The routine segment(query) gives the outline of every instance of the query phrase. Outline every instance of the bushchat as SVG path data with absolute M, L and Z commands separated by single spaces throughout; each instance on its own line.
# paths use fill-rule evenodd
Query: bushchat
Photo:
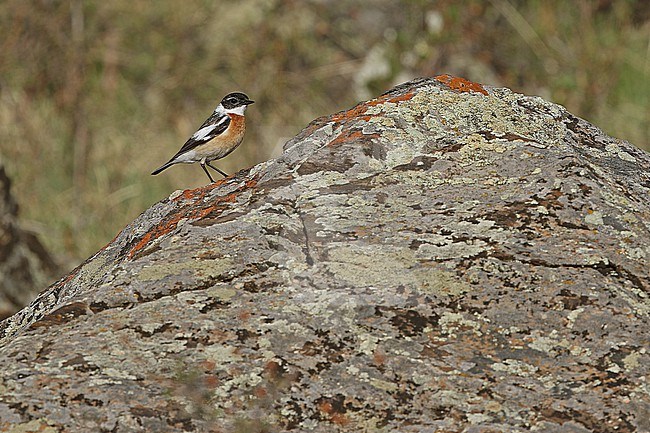
M 211 115 L 185 143 L 177 153 L 166 163 L 150 174 L 156 175 L 174 164 L 199 162 L 210 181 L 215 182 L 206 166 L 218 172 L 223 176 L 228 177 L 225 172 L 210 164 L 209 162 L 223 158 L 229 154 L 241 144 L 245 131 L 245 117 L 244 113 L 248 105 L 255 103 L 242 92 L 233 92 L 224 97 Z

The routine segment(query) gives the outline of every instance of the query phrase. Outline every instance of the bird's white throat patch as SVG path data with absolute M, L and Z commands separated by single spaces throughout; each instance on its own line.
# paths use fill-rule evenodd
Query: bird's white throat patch
M 247 105 L 243 105 L 234 108 L 225 110 L 226 113 L 232 114 L 236 114 L 242 116 L 243 116 L 245 111 L 247 107 Z

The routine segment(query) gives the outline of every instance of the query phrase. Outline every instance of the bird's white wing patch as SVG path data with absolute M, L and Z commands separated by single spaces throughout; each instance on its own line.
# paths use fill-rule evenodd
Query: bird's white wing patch
M 211 134 L 214 130 L 229 119 L 225 114 L 219 121 L 210 125 L 201 128 L 192 135 L 191 139 L 198 141 L 207 141 L 215 137 L 211 136 Z
M 216 124 L 212 124 L 202 128 L 197 131 L 193 134 L 191 138 L 195 140 L 204 140 L 217 126 Z

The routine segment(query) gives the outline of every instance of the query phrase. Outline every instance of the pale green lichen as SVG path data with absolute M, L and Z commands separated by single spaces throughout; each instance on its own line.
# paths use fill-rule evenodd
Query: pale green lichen
M 102 370 L 102 375 L 115 379 L 133 380 L 137 380 L 138 378 L 137 376 L 126 370 L 119 369 L 111 367 L 103 367 Z
M 245 373 L 234 376 L 213 390 L 213 398 L 220 398 L 227 403 L 219 405 L 222 407 L 227 407 L 234 402 L 232 402 L 232 389 L 250 389 L 261 383 L 263 380 L 263 375 L 264 371 L 263 368 L 259 367 L 248 366 Z
M 402 203 L 391 203 L 391 207 L 388 211 L 378 212 L 381 207 L 373 196 L 365 196 L 361 195 L 353 196 L 341 194 L 326 194 L 313 199 L 311 204 L 315 208 L 308 211 L 316 216 L 315 223 L 324 229 L 315 234 L 320 237 L 329 237 L 329 232 L 343 233 L 359 231 L 358 222 L 363 219 L 382 218 L 376 223 L 393 223 L 397 219 L 401 220 L 406 219 L 411 215 L 415 216 L 417 212 Z
M 237 291 L 231 288 L 227 287 L 213 287 L 208 289 L 205 293 L 206 297 L 210 300 L 214 300 L 229 301 L 237 295 Z
M 640 365 L 640 360 L 642 356 L 646 353 L 646 348 L 642 348 L 638 351 L 632 352 L 626 356 L 623 360 L 623 364 L 626 370 L 628 371 L 632 370 L 636 368 Z
M 373 286 L 381 287 L 403 285 L 421 288 L 426 291 L 436 287 L 440 287 L 438 274 L 430 269 L 417 266 L 419 261 L 414 251 L 407 248 L 384 247 L 380 249 L 375 245 L 368 246 L 351 244 L 341 244 L 328 250 L 328 260 L 325 264 L 326 268 L 338 278 L 346 281 L 350 284 L 358 287 Z
M 224 368 L 225 365 L 241 361 L 242 357 L 241 355 L 237 353 L 237 348 L 233 346 L 219 345 L 212 345 L 204 347 L 204 355 L 207 360 L 214 361 L 220 368 Z
M 603 225 L 603 216 L 602 212 L 598 211 L 592 211 L 587 213 L 584 217 L 585 223 L 593 225 Z
M 378 379 L 370 379 L 369 383 L 374 387 L 382 390 L 390 392 L 394 392 L 398 390 L 399 389 L 397 384 L 395 383 L 382 380 Z
M 180 262 L 168 263 L 169 262 L 141 267 L 138 278 L 142 281 L 148 281 L 159 280 L 169 275 L 178 275 L 185 271 L 189 271 L 191 275 L 209 277 L 217 277 L 225 274 L 234 267 L 234 263 L 232 259 L 226 257 L 218 259 L 192 259 Z
M 533 339 L 528 345 L 531 349 L 546 353 L 552 356 L 558 355 L 556 349 L 559 345 L 559 341 L 554 337 L 538 336 L 534 336 Z
M 492 249 L 483 240 L 476 240 L 456 242 L 452 242 L 451 240 L 446 240 L 444 245 L 421 244 L 418 248 L 417 253 L 417 258 L 436 261 L 472 257 Z
M 588 265 L 604 264 L 605 265 L 609 264 L 609 258 L 605 257 L 598 254 L 598 250 L 592 247 L 581 247 L 576 249 L 576 257 L 580 258 L 580 261 Z
M 60 430 L 52 426 L 50 422 L 45 418 L 40 418 L 31 420 L 25 423 L 16 424 L 12 425 L 10 429 L 5 431 L 7 433 L 58 433 Z
M 637 159 L 622 149 L 618 144 L 614 143 L 610 143 L 605 146 L 605 151 L 612 153 L 621 159 L 630 162 L 636 163 Z
M 554 104 L 544 103 L 546 109 L 554 114 L 549 117 L 530 114 L 516 102 L 522 97 L 512 93 L 496 93 L 487 97 L 469 93 L 441 94 L 433 104 L 438 115 L 447 128 L 454 130 L 462 130 L 470 133 L 474 131 L 489 131 L 498 137 L 508 133 L 514 133 L 544 145 L 555 145 L 563 139 L 566 129 L 554 116 L 562 116 L 564 109 Z
M 378 186 L 386 184 L 398 184 L 403 187 L 416 186 L 420 188 L 424 188 L 429 190 L 434 189 L 443 184 L 449 183 L 449 179 L 442 178 L 442 173 L 435 171 L 415 171 L 410 170 L 406 171 L 390 171 L 378 175 L 373 181 Z M 404 194 L 407 195 L 409 190 L 407 189 Z M 418 189 L 413 191 L 420 191 Z
M 367 355 L 372 356 L 377 347 L 378 343 L 382 340 L 376 336 L 371 334 L 365 333 L 359 330 L 360 331 L 356 334 L 358 343 L 358 351 Z
M 558 338 L 559 333 L 557 330 L 553 330 L 547 336 L 539 335 L 540 331 L 534 331 L 531 335 L 532 341 L 528 343 L 529 347 L 535 350 L 546 353 L 553 357 L 557 356 L 560 351 L 567 350 L 580 362 L 590 363 L 591 359 L 591 350 L 576 344 L 574 344 L 565 338 Z
M 515 359 L 506 359 L 502 362 L 498 362 L 491 365 L 491 368 L 496 371 L 504 372 L 510 374 L 522 377 L 528 377 L 532 376 L 540 369 L 523 361 Z
M 472 413 L 470 412 L 465 415 L 467 419 L 471 425 L 475 425 L 487 422 L 492 420 L 492 417 L 483 413 Z
M 296 179 L 296 184 L 307 188 L 306 193 L 312 195 L 317 194 L 321 188 L 330 188 L 334 185 L 342 185 L 350 183 L 349 175 L 336 171 L 319 171 L 319 172 L 298 176 Z
M 110 260 L 108 256 L 99 252 L 94 256 L 92 260 L 87 261 L 79 270 L 78 274 L 73 278 L 81 284 L 96 280 L 102 277 L 106 278 L 107 273 L 103 270 L 114 264 Z
M 493 164 L 502 158 L 501 154 L 513 149 L 517 148 L 517 144 L 498 140 L 492 140 L 488 141 L 482 134 L 468 134 L 459 140 L 459 143 L 464 144 L 459 151 L 460 159 L 458 162 L 460 166 L 484 167 Z
M 482 335 L 481 329 L 481 324 L 473 320 L 467 319 L 462 313 L 444 312 L 440 317 L 438 322 L 443 332 L 452 338 L 456 338 L 457 336 L 456 332 L 463 330 L 469 330 L 478 336 Z
M 437 295 L 443 295 L 452 297 L 461 295 L 470 291 L 471 289 L 468 283 L 458 278 L 456 274 L 452 272 L 431 269 L 428 281 L 429 285 L 424 285 L 418 289 L 421 293 Z
M 405 143 L 405 142 L 394 143 L 388 151 L 387 151 L 385 160 L 382 168 L 391 169 L 397 166 L 410 163 L 414 158 L 427 154 L 423 150 L 421 146 L 415 145 L 419 141 Z
M 139 326 L 142 331 L 149 334 L 152 334 L 159 329 L 166 325 L 163 323 L 157 322 L 153 322 L 151 323 L 141 323 Z
M 585 311 L 584 307 L 580 307 L 576 309 L 571 311 L 567 316 L 567 328 L 571 329 L 574 327 L 575 323 L 578 318 L 579 315 Z

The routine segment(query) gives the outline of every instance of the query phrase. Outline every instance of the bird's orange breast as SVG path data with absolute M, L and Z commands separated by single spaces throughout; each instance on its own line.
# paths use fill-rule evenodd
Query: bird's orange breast
M 245 131 L 245 117 L 240 115 L 229 113 L 228 115 L 231 120 L 230 124 L 224 132 L 209 142 L 202 145 L 199 148 L 195 149 L 199 155 L 209 161 L 222 158 L 224 157 L 234 150 L 242 141 Z
M 224 139 L 226 139 L 226 135 L 230 141 L 230 139 L 237 141 L 237 146 L 241 141 L 245 132 L 245 117 L 240 115 L 234 114 L 228 114 L 231 119 L 231 123 L 228 128 L 224 133 Z

